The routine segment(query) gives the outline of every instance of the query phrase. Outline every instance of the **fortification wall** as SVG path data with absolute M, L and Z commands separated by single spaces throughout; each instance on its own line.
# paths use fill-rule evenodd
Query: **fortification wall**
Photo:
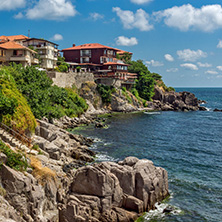
M 88 81 L 94 81 L 94 77 L 93 73 L 87 72 L 81 72 L 77 73 L 73 72 L 65 73 L 61 72 L 51 71 L 52 72 L 47 72 L 47 74 L 52 80 L 54 85 L 56 85 L 60 87 L 71 87 L 74 85 L 79 89 L 83 83 L 87 82 Z

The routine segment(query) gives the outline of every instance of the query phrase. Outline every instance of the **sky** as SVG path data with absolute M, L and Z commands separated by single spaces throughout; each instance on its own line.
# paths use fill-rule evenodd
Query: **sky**
M 95 0 L 0 0 L 0 35 L 13 35 L 22 34 L 27 36 L 30 32 L 30 37 L 43 38 L 59 44 L 59 49 L 69 48 L 74 44 L 78 45 L 88 43 L 98 43 L 128 51 L 133 52 L 133 60 L 141 59 L 147 65 L 149 70 L 161 74 L 166 85 L 176 87 L 222 87 L 222 1 L 208 0 Z

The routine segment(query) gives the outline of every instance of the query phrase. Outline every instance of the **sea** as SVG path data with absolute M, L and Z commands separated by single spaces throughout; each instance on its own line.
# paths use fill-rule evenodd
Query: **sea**
M 97 161 L 117 161 L 122 160 L 128 156 L 135 156 L 139 158 L 145 158 L 153 161 L 156 166 L 161 166 L 167 170 L 168 174 L 170 197 L 160 204 L 156 205 L 156 210 L 146 213 L 140 221 L 171 222 L 222 222 L 222 112 L 213 112 L 215 108 L 222 109 L 222 88 L 176 88 L 176 91 L 186 91 L 194 93 L 198 99 L 204 100 L 208 103 L 204 104 L 208 111 L 174 112 L 170 111 L 164 112 L 137 113 L 113 115 L 107 119 L 108 128 L 103 129 L 99 129 L 92 126 L 77 128 L 74 132 L 93 138 L 95 141 L 91 148 L 97 152 Z M 167 214 L 162 212 L 167 206 L 173 209 L 171 213 Z

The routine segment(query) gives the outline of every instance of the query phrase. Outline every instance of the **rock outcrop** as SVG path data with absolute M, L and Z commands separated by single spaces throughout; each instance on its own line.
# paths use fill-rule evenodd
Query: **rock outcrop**
M 57 190 L 57 186 L 54 180 L 50 180 L 43 186 L 29 173 L 24 174 L 20 172 L 14 170 L 5 165 L 2 165 L 0 173 L 1 183 L 4 188 L 5 192 L 5 199 L 0 200 L 1 201 L 0 212 L 3 212 L 0 217 L 2 216 L 6 219 L 11 219 L 17 221 L 26 221 L 30 222 L 34 221 L 45 222 L 49 221 L 54 222 L 58 222 L 58 213 L 56 201 Z
M 35 156 L 29 154 L 27 157 L 32 168 L 28 168 L 26 172 L 19 172 L 7 166 L 7 156 L 1 153 L 0 158 L 1 163 L 0 174 L 0 221 L 21 222 L 68 222 L 77 221 L 81 222 L 85 221 L 100 222 L 118 222 L 133 221 L 144 212 L 154 208 L 155 203 L 163 200 L 168 194 L 168 189 L 167 172 L 163 168 L 155 167 L 151 161 L 147 160 L 140 160 L 134 157 L 129 157 L 124 160 L 117 163 L 109 162 L 95 163 L 91 165 L 85 164 L 93 160 L 94 152 L 89 149 L 92 140 L 76 135 L 70 133 L 61 128 L 47 122 L 39 120 L 33 140 L 39 147 Z
M 115 94 L 114 92 L 112 95 L 111 102 L 111 111 L 118 112 L 130 112 L 137 111 L 144 106 L 140 103 L 133 94 L 129 92 L 125 92 L 126 94 L 125 96 L 122 91 L 123 90 L 117 90 Z M 126 98 L 128 97 L 128 99 Z M 130 99 L 130 103 L 129 101 Z M 127 94 L 127 97 L 126 96 Z
M 143 212 L 155 208 L 154 206 L 156 202 L 161 201 L 168 195 L 168 182 L 167 173 L 163 168 L 155 167 L 151 161 L 147 160 L 140 160 L 134 157 L 129 157 L 119 163 L 107 162 L 99 163 L 83 167 L 79 169 L 74 173 L 72 182 L 70 188 L 70 192 L 66 204 L 60 205 L 60 221 L 62 222 L 81 221 L 93 221 L 97 222 L 101 221 L 108 222 L 133 221 Z
M 187 92 L 186 91 L 182 92 L 175 92 L 173 91 L 169 92 L 165 92 L 157 86 L 155 86 L 155 94 L 153 97 L 153 101 L 154 109 L 158 110 L 167 111 L 189 111 L 206 110 L 206 108 L 199 105 L 199 104 L 203 102 L 203 101 L 198 100 L 193 93 Z

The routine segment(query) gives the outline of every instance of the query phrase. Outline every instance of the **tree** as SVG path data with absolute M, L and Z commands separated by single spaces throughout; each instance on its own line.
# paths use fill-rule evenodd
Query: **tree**
M 118 60 L 119 59 L 123 61 L 123 62 L 127 64 L 130 63 L 131 59 L 132 59 L 132 55 L 128 52 L 124 52 L 123 55 L 116 54 L 118 55 L 116 56 Z
M 139 77 L 136 82 L 136 88 L 139 93 L 140 97 L 146 100 L 150 101 L 154 95 L 154 82 L 155 82 L 151 75 L 146 73 L 141 72 Z
M 57 65 L 58 67 L 58 71 L 63 72 L 68 72 L 70 65 L 69 64 L 65 62 L 65 58 L 63 57 L 58 57 Z

